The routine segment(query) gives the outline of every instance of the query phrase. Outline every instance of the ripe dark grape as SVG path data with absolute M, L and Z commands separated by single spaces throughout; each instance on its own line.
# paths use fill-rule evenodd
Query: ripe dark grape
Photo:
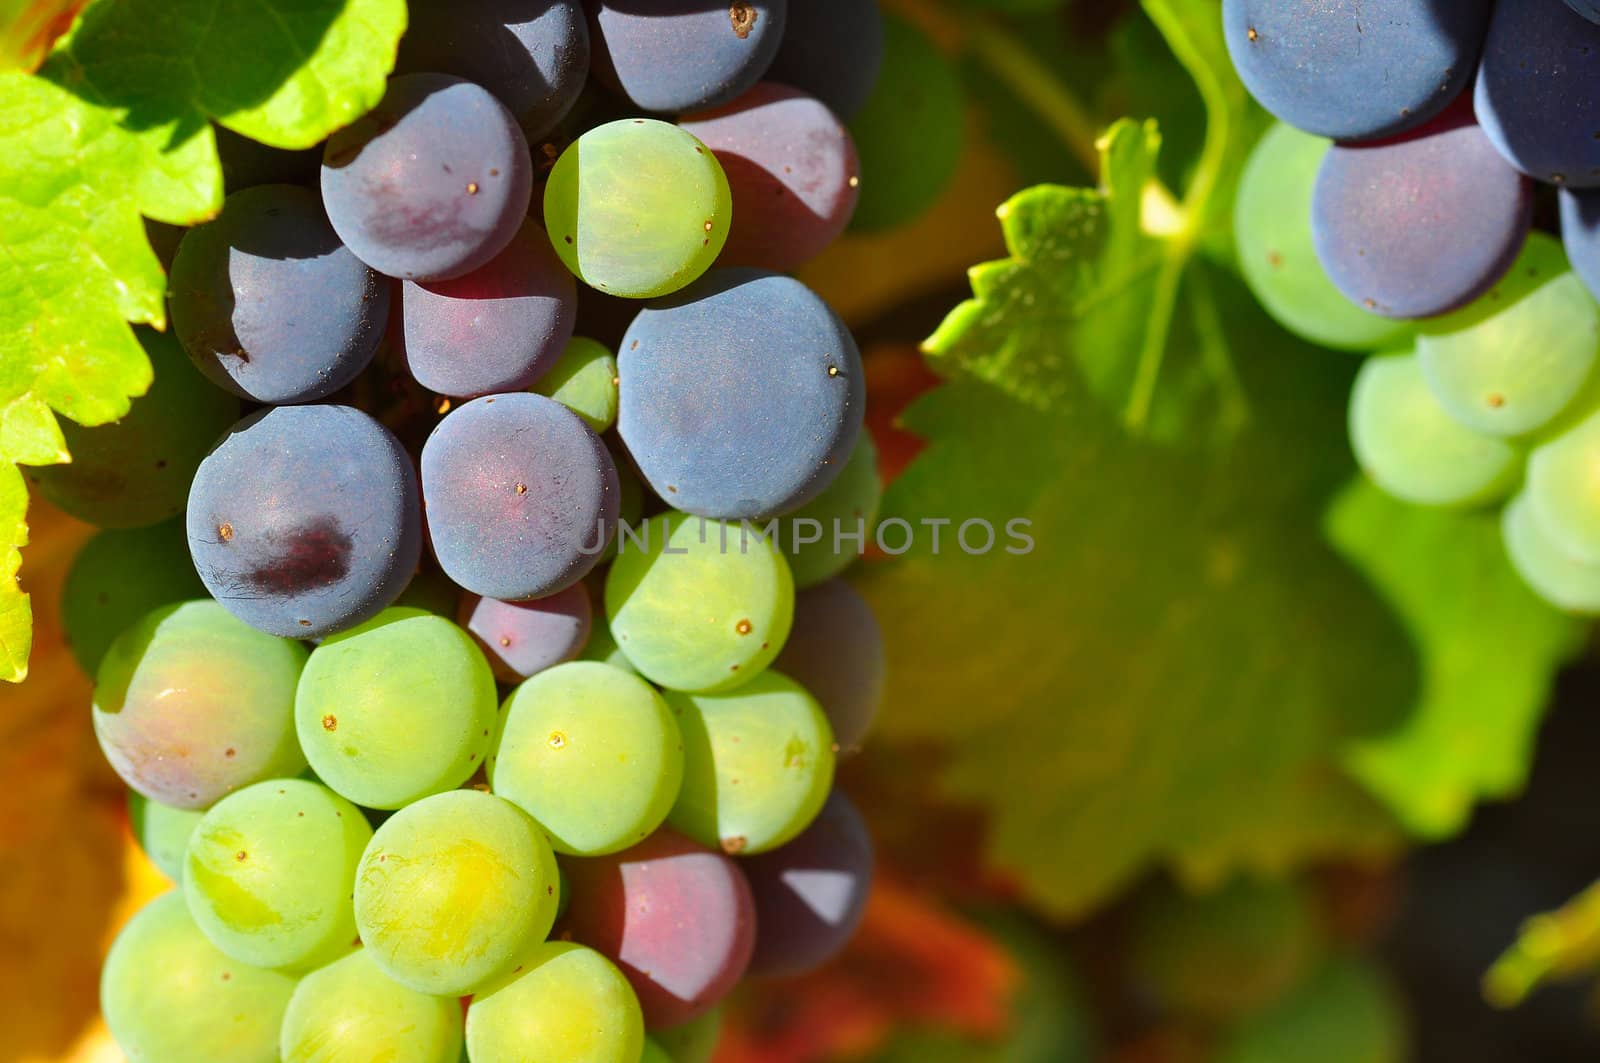
M 171 272 L 170 295 L 174 331 L 196 366 L 219 387 L 256 402 L 278 404 L 320 399 L 345 386 L 369 364 L 385 331 L 391 285 L 341 244 L 313 191 L 290 185 L 266 185 L 231 194 L 218 218 L 189 232 L 181 243 Z
M 1318 174 L 1312 202 L 1312 232 L 1317 255 L 1332 282 L 1353 302 L 1383 316 L 1404 319 L 1430 317 L 1461 307 L 1490 289 L 1513 263 L 1529 232 L 1532 218 L 1532 184 L 1502 159 L 1466 109 L 1459 107 L 1424 129 L 1397 140 L 1368 145 L 1336 145 L 1327 152 Z
M 214 388 L 193 368 L 171 335 L 141 328 L 134 331 L 151 362 L 155 380 L 146 394 L 133 400 L 129 414 L 111 424 L 86 429 L 67 419 L 60 419 L 62 433 L 72 457 L 72 463 L 31 469 L 28 476 L 47 499 L 74 517 L 103 528 L 129 528 L 153 525 L 182 513 L 192 477 L 205 454 L 240 413 L 237 399 Z
M 462 599 L 458 622 L 472 635 L 488 659 L 497 680 L 514 684 L 557 664 L 576 658 L 587 644 L 592 624 L 592 608 L 588 592 L 581 581 L 549 597 L 521 602 L 509 602 L 469 595 Z
M 735 219 L 720 261 L 723 265 L 744 265 L 779 271 L 790 271 L 819 254 L 846 229 L 856 205 L 861 175 L 853 141 L 837 117 L 821 101 L 786 86 L 765 81 L 725 107 L 689 116 L 678 123 L 713 151 L 725 172 L 731 190 Z
M 1224 31 L 1233 61 L 1251 94 L 1273 114 L 1304 131 L 1341 140 L 1367 140 L 1415 128 L 1444 110 L 1470 81 L 1489 19 L 1489 0 L 1223 0 Z
M 871 886 L 875 863 L 873 843 L 859 811 L 842 793 L 835 791 L 809 828 L 783 847 L 751 858 L 744 865 L 756 905 L 757 925 L 756 946 L 750 968 L 752 973 L 770 976 L 792 976 L 806 973 L 828 962 L 847 944 L 862 920 Z
M 1539 180 L 1569 187 L 1600 187 L 1600 45 L 1600 27 L 1557 0 L 1520 0 L 1495 5 L 1476 85 L 1475 102 L 1477 116 L 1489 138 L 1511 164 Z
M 1600 0 L 1565 0 L 1571 9 L 1592 22 L 1600 23 Z
M 589 35 L 581 0 L 413 0 L 409 5 L 409 25 L 400 47 L 395 73 L 446 73 L 474 81 L 490 91 L 519 119 L 527 136 L 535 139 L 554 129 L 574 104 L 584 85 L 589 66 Z
M 797 87 L 827 104 L 840 118 L 848 121 L 870 96 L 882 65 L 884 48 L 884 22 L 876 0 L 804 0 L 790 6 L 782 44 L 767 73 L 768 79 Z
M 232 613 L 261 630 L 287 637 L 315 638 L 353 626 L 377 614 L 402 593 L 420 558 L 421 534 L 417 480 L 409 455 L 389 431 L 361 411 L 341 406 L 317 405 L 270 408 L 242 420 L 203 462 L 195 476 L 187 516 L 189 542 L 196 569 L 214 597 Z
M 488 263 L 459 278 L 436 282 L 405 281 L 401 291 L 404 353 L 411 375 L 427 389 L 446 396 L 463 397 L 526 389 L 558 360 L 572 334 L 576 307 L 576 283 L 535 222 L 525 220 L 514 239 Z
M 1600 293 L 1600 191 L 1589 192 L 1564 190 L 1560 194 L 1561 233 L 1565 252 L 1572 268 L 1591 294 Z
M 644 111 L 678 113 L 726 103 L 754 85 L 770 66 L 783 40 L 788 0 L 735 0 L 731 3 L 708 3 L 704 0 L 587 0 L 595 76 Z
M 677 1026 L 713 1008 L 733 987 L 747 968 L 754 946 L 755 914 L 750 888 L 741 869 L 728 857 L 705 849 L 665 828 L 629 850 L 610 856 L 564 861 L 571 901 L 562 927 L 577 941 L 589 945 L 616 962 L 637 992 L 648 1028 Z
M 828 486 L 848 459 L 862 425 L 865 395 L 859 355 L 850 333 L 821 299 L 793 278 L 747 269 L 716 270 L 677 295 L 652 303 L 639 314 L 623 339 L 618 359 L 620 382 L 618 430 L 646 481 L 673 508 L 703 516 L 732 519 L 765 517 L 801 506 Z
M 444 572 L 461 587 L 486 597 L 517 601 L 549 596 L 577 582 L 594 566 L 616 530 L 620 489 L 615 466 L 603 443 L 572 410 L 545 396 L 524 393 L 482 397 L 452 411 L 433 432 L 423 448 L 421 466 L 428 528 L 435 556 Z
M 448 75 L 427 73 L 395 77 L 377 108 L 327 141 L 321 177 L 323 200 L 334 230 L 360 259 L 384 274 L 412 280 L 443 280 L 461 276 L 488 262 L 514 238 L 532 200 L 532 164 L 526 139 L 509 111 L 484 88 Z
M 789 638 L 772 667 L 800 683 L 820 703 L 833 729 L 834 739 L 842 753 L 858 750 L 876 718 L 884 694 L 886 663 L 882 633 L 871 607 L 849 583 L 836 578 L 799 592 L 796 597 L 794 619 Z

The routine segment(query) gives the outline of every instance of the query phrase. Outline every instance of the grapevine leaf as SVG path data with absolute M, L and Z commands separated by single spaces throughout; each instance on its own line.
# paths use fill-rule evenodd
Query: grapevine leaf
M 1484 993 L 1491 1003 L 1499 1007 L 1513 1007 L 1523 1002 L 1535 989 L 1547 983 L 1569 979 L 1600 970 L 1600 883 L 1596 883 L 1555 911 L 1537 915 L 1526 921 L 1513 945 L 1496 961 L 1484 978 Z
M 278 147 L 311 146 L 379 100 L 406 20 L 405 0 L 274 0 L 245 4 L 207 0 L 103 0 L 92 5 L 35 75 L 0 73 L 0 229 L 7 237 L 0 254 L 0 471 L 14 476 L 16 464 L 52 464 L 69 460 L 55 413 L 89 426 L 118 420 L 151 383 L 150 366 L 127 322 L 164 327 L 164 275 L 145 235 L 144 218 L 180 225 L 200 223 L 220 209 L 224 188 L 210 120 Z M 26 610 L 10 604 L 14 644 L 25 645 Z
M 1421 703 L 1402 729 L 1355 745 L 1347 761 L 1350 772 L 1391 808 L 1412 833 L 1436 840 L 1463 829 L 1477 799 L 1510 797 L 1523 786 L 1531 762 L 1533 741 L 1556 669 L 1582 646 L 1584 625 L 1552 609 L 1526 588 L 1505 559 L 1497 514 L 1427 510 L 1394 501 L 1364 479 L 1350 486 L 1334 503 L 1327 522 L 1330 539 L 1352 564 L 1364 572 L 1395 609 L 1423 654 Z
M 26 678 L 32 639 L 32 626 L 28 595 L 22 592 L 16 582 L 20 564 L 20 548 L 28 542 L 26 511 L 28 498 L 23 478 L 16 466 L 0 463 L 0 680 L 17 683 Z

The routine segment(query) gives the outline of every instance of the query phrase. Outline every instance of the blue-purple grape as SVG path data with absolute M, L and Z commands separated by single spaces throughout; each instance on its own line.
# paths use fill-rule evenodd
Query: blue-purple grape
M 788 639 L 772 667 L 801 684 L 819 703 L 828 718 L 841 754 L 856 752 L 875 721 L 884 695 L 886 680 L 886 654 L 881 630 L 869 603 L 846 581 L 835 578 L 801 591 L 796 595 L 793 624 Z
M 783 39 L 788 0 L 734 0 L 730 3 L 707 3 L 703 0 L 588 0 L 594 73 L 599 80 L 644 111 L 676 114 L 728 102 L 755 84 L 771 64 Z
M 1600 27 L 1557 0 L 1519 0 L 1495 5 L 1478 72 L 1474 99 L 1477 116 L 1490 140 L 1511 165 L 1544 182 L 1575 188 L 1600 186 L 1600 140 L 1593 135 L 1600 129 Z
M 771 80 L 794 86 L 820 99 L 843 120 L 850 120 L 869 97 L 878 79 L 884 56 L 884 20 L 876 0 L 804 0 L 789 7 L 783 41 L 766 75 Z

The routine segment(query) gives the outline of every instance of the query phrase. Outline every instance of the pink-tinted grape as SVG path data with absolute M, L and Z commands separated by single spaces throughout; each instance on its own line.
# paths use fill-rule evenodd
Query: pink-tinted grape
M 509 602 L 472 595 L 463 596 L 458 619 L 485 653 L 497 680 L 513 684 L 563 662 L 576 658 L 587 644 L 592 626 L 592 608 L 587 588 L 580 582 L 548 597 L 520 602 Z

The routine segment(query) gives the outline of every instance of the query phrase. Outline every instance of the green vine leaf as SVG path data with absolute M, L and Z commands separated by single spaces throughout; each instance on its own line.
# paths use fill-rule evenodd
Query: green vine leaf
M 36 69 L 57 39 L 67 32 L 77 14 L 88 0 L 0 0 L 0 71 L 11 70 L 29 71 Z
M 0 681 L 19 682 L 27 677 L 32 638 L 32 626 L 29 596 L 22 592 L 17 582 L 17 574 L 21 564 L 20 548 L 28 543 L 28 531 L 26 522 L 27 492 L 22 475 L 16 465 L 0 463 Z
M 407 20 L 404 0 L 267 0 L 249 5 L 213 0 L 97 0 L 35 74 L 0 73 L 0 230 L 7 234 L 0 256 L 0 468 L 70 461 L 55 414 L 92 426 L 118 420 L 151 383 L 150 365 L 127 323 L 165 327 L 163 271 L 145 236 L 144 219 L 191 226 L 219 211 L 224 189 L 211 121 L 277 147 L 310 147 L 379 101 Z

